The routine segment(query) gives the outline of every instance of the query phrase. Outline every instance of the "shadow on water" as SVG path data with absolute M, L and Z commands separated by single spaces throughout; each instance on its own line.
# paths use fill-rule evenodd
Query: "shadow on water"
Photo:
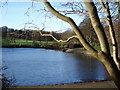
M 76 63 L 76 69 L 77 67 L 79 72 L 80 70 L 79 75 L 80 76 L 82 76 L 82 79 L 81 79 L 83 82 L 88 81 L 92 81 L 107 80 L 111 80 L 109 75 L 105 67 L 102 63 L 103 62 L 101 62 L 95 58 L 91 56 L 83 54 L 71 54 L 71 57 L 77 58 L 75 59 L 80 61 L 78 62 L 80 63 Z

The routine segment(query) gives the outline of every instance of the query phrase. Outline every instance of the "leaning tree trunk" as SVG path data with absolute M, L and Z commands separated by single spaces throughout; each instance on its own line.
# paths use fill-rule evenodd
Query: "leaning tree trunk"
M 104 53 L 100 51 L 99 53 L 98 51 L 98 60 L 99 60 L 103 63 L 107 70 L 111 78 L 119 89 L 120 89 L 120 72 L 117 67 L 112 57 L 110 56 L 105 55 Z

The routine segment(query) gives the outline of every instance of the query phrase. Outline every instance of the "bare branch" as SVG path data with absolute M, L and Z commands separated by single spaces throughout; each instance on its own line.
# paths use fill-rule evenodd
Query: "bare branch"
M 8 0 L 7 0 L 3 2 L 1 0 L 0 7 L 3 7 L 8 4 Z
M 103 1 L 101 0 L 99 0 L 100 3 L 103 9 L 106 10 L 106 7 Z
M 85 11 L 87 12 L 75 11 L 69 11 L 65 10 L 67 11 L 60 11 L 58 12 L 63 12 L 67 14 L 85 14 L 89 12 Z
M 32 4 L 27 10 L 24 14 L 25 16 L 26 14 L 29 18 L 29 12 L 32 7 L 33 9 L 33 1 Z
M 45 27 L 40 30 L 40 28 L 37 28 L 39 27 L 31 22 L 28 23 L 25 23 L 24 27 L 24 31 L 25 29 L 27 24 L 33 25 L 31 27 L 35 28 L 36 29 L 37 29 L 41 36 L 49 36 L 53 38 L 56 42 L 68 42 L 72 39 L 74 38 L 78 38 L 78 36 L 76 35 L 74 35 L 65 40 L 61 40 L 63 39 L 59 40 L 50 33 L 48 34 L 44 34 L 40 31 L 42 31 L 46 28 Z
M 100 20 L 108 22 L 109 20 L 104 18 L 100 18 Z
M 57 39 L 51 34 L 42 34 L 39 30 L 40 35 L 43 36 L 49 36 L 53 38 L 56 42 L 70 42 L 68 41 L 74 38 L 78 38 L 78 36 L 76 35 L 74 35 L 70 37 L 66 40 L 61 40 L 63 39 L 59 40 Z

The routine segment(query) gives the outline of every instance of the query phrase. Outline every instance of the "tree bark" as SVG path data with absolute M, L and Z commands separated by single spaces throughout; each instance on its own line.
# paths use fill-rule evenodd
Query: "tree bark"
M 100 42 L 102 51 L 98 52 L 98 58 L 105 66 L 112 79 L 113 79 L 118 88 L 120 88 L 120 72 L 117 67 L 115 63 L 110 54 L 109 46 L 108 41 L 105 34 L 104 30 L 100 22 L 97 12 L 97 10 L 93 2 L 84 2 L 88 10 L 92 24 L 97 35 Z
M 102 24 L 101 25 L 100 20 L 98 16 L 97 10 L 93 2 L 84 2 L 87 9 L 89 13 L 92 25 L 96 33 L 100 43 L 101 49 L 103 52 L 109 55 L 110 55 L 109 45 L 107 39 L 107 38 L 104 31 Z
M 110 56 L 105 55 L 104 52 L 100 52 L 102 51 L 98 52 L 98 60 L 99 60 L 103 63 L 107 70 L 111 78 L 119 89 L 120 89 L 120 72 L 117 67 L 112 57 Z
M 108 3 L 107 1 L 106 6 L 105 5 L 101 0 L 99 0 L 101 5 L 105 12 L 107 16 L 108 23 L 110 35 L 112 43 L 112 45 L 113 51 L 112 49 L 113 55 L 113 59 L 115 62 L 119 70 L 120 70 L 120 67 L 118 59 L 118 53 L 117 40 L 116 39 L 114 30 L 111 16 Z

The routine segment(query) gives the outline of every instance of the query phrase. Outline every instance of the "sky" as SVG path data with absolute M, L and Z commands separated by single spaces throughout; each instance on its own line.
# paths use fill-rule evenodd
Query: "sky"
M 64 22 L 61 20 L 57 18 L 50 13 L 48 14 L 42 10 L 39 9 L 45 9 L 43 8 L 45 7 L 44 4 L 41 2 L 33 2 L 32 4 L 32 1 L 26 2 L 21 1 L 17 2 L 18 1 L 14 1 L 10 2 L 7 2 L 7 4 L 3 6 L 5 7 L 0 7 L 0 27 L 5 26 L 10 27 L 8 28 L 21 29 L 25 27 L 26 29 L 36 29 L 33 27 L 36 27 L 40 29 L 42 29 L 44 26 L 46 31 L 53 31 L 62 32 L 70 28 L 71 28 L 68 23 Z M 76 23 L 78 26 L 79 24 L 83 19 L 84 18 L 77 15 L 73 14 L 75 15 L 67 15 L 72 18 L 73 18 L 73 19 Z M 54 9 L 65 10 L 67 9 L 63 7 L 59 7 L 61 2 L 51 2 L 51 4 L 56 8 Z M 31 22 L 34 24 L 26 24 L 26 27 L 25 24 L 26 23 L 31 23 Z M 29 7 L 33 6 L 32 7 L 32 8 Z M 27 11 L 27 15 L 26 13 Z M 31 9 L 28 9 L 29 8 Z M 38 11 L 39 10 L 39 13 Z M 47 18 L 46 16 L 47 15 Z

